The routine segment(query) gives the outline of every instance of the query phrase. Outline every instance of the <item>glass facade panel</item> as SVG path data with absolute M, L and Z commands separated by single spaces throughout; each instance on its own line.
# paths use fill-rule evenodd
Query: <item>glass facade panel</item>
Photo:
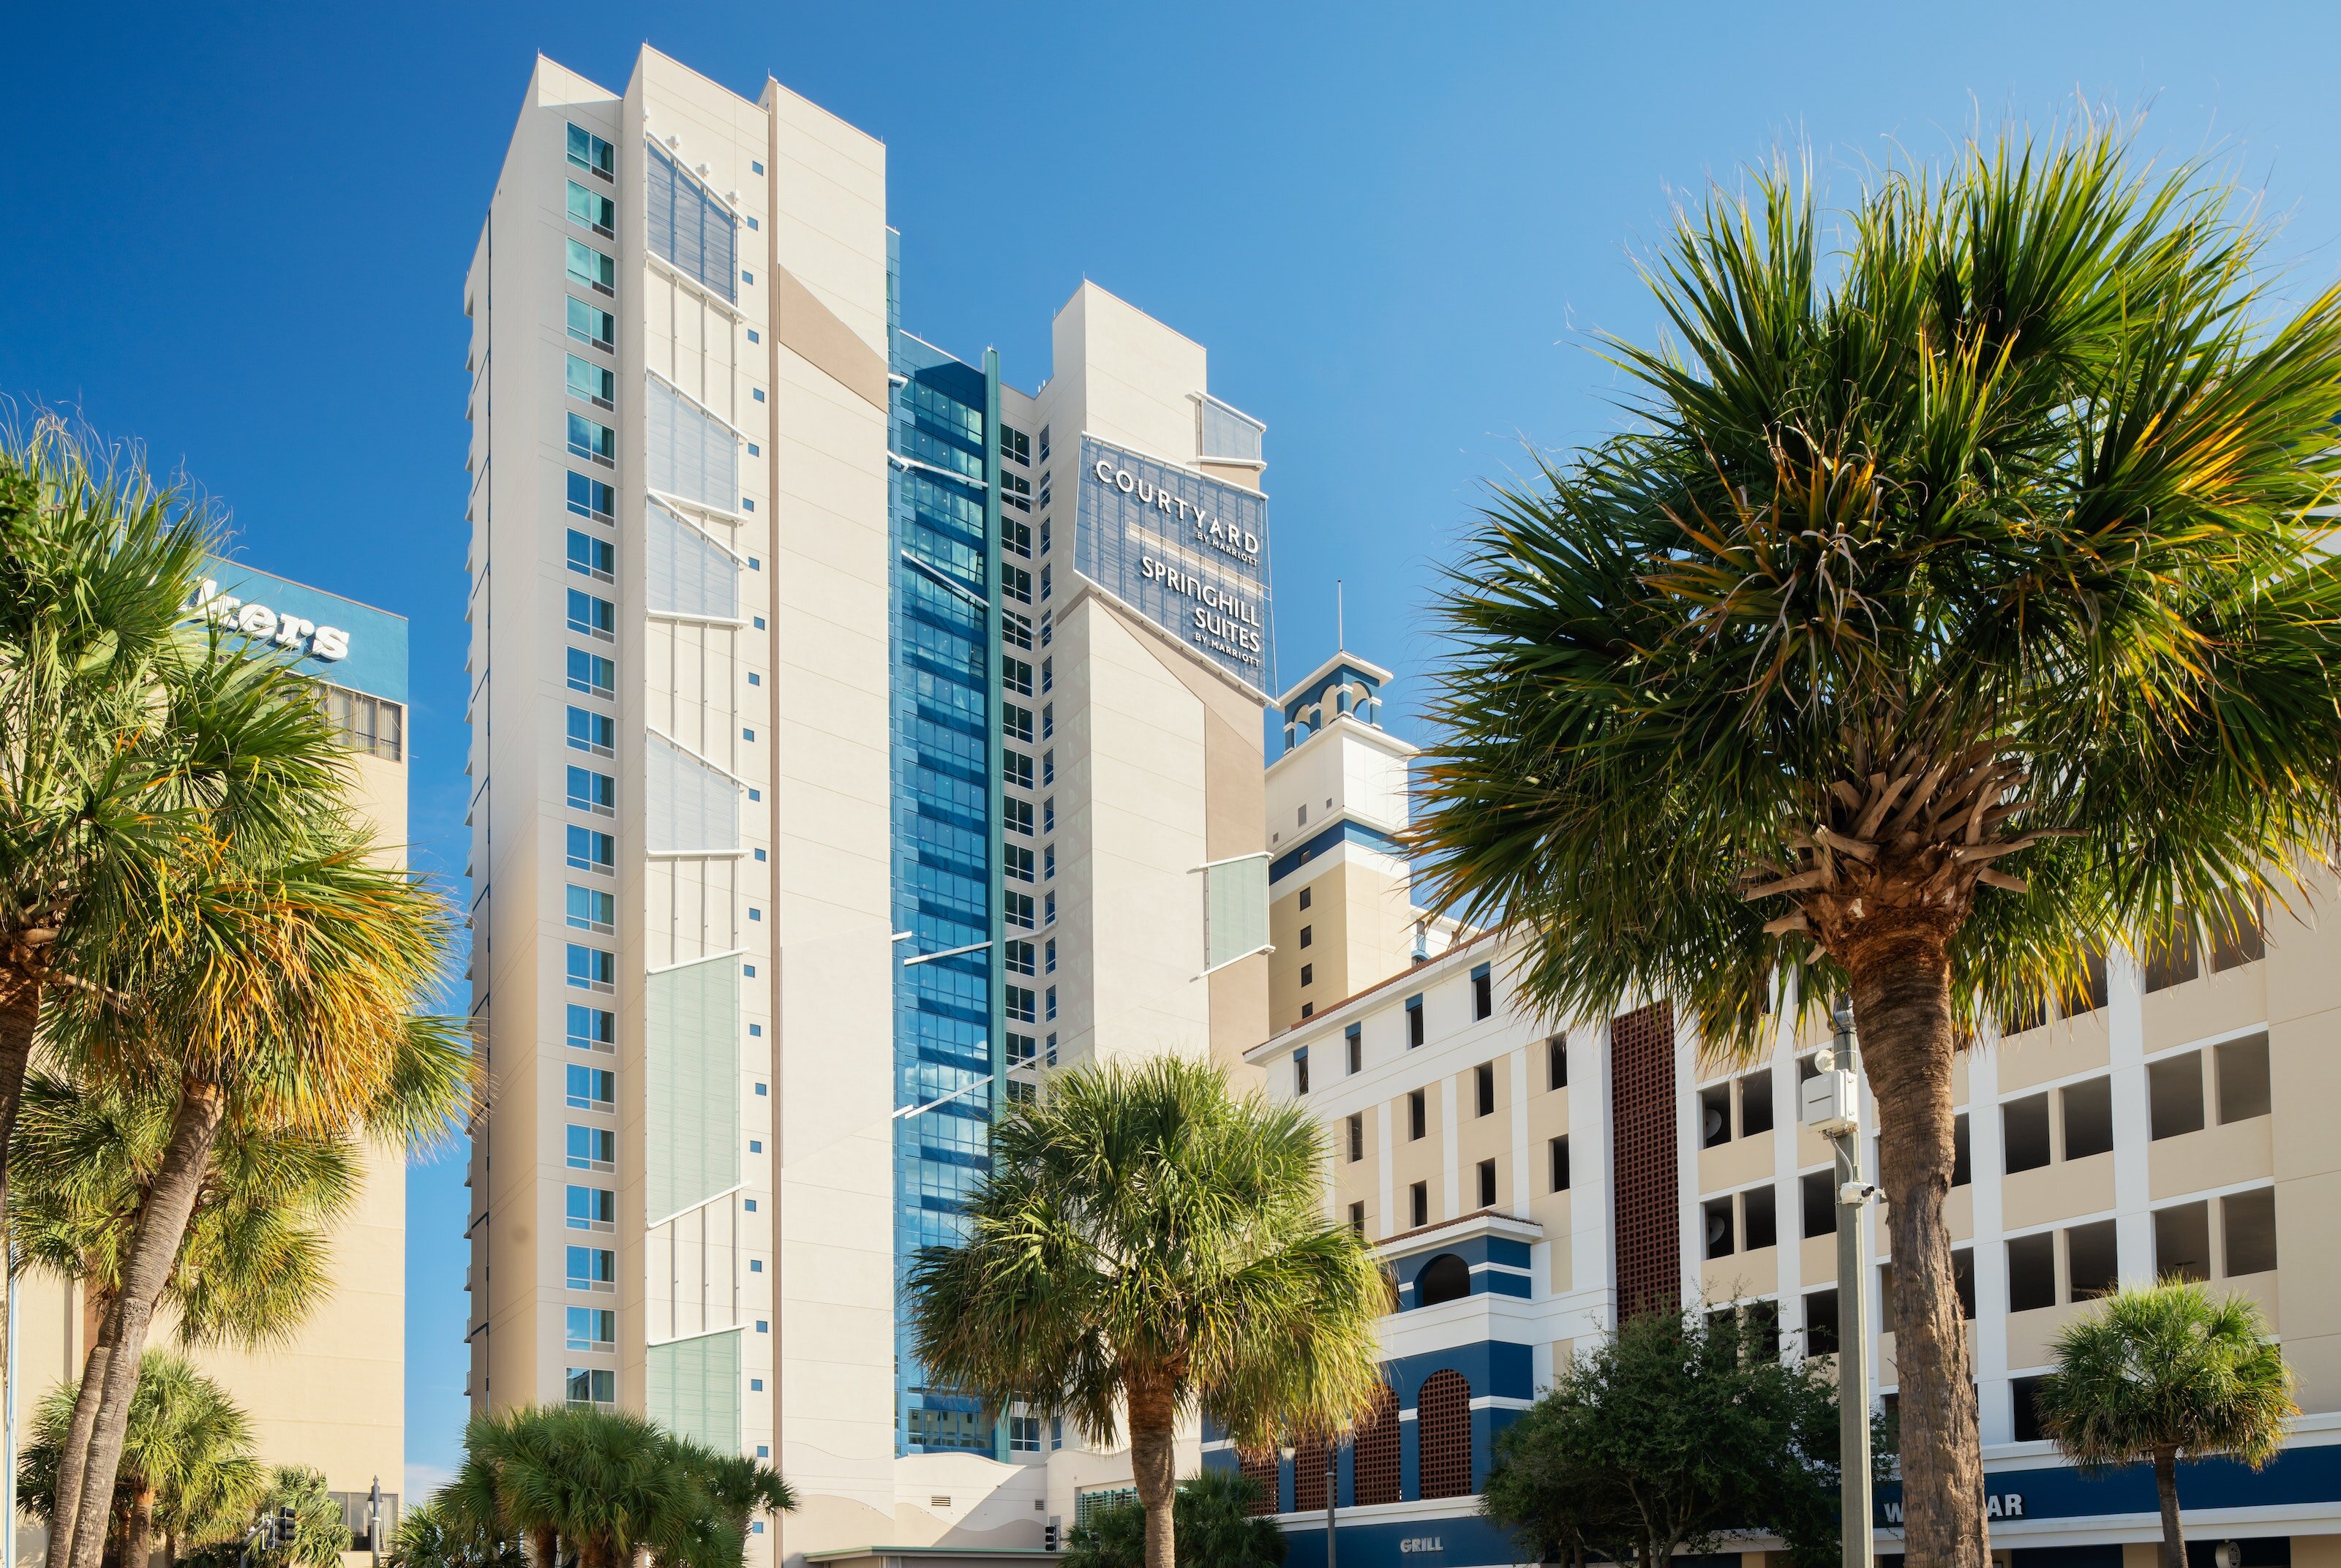
M 999 936 L 998 785 L 993 683 L 998 634 L 988 605 L 998 524 L 984 485 L 992 460 L 986 426 L 998 392 L 985 373 L 893 330 L 892 450 L 923 466 L 895 466 L 890 477 L 890 541 L 898 563 L 890 592 L 893 929 L 914 934 L 897 949 L 901 957 L 975 946 L 976 951 L 894 969 L 894 1051 L 897 1107 L 933 1107 L 895 1121 L 895 1259 L 898 1285 L 919 1246 L 959 1241 L 965 1198 L 986 1168 L 994 1097 L 981 1087 L 997 1070 L 998 948 L 976 947 Z M 992 1449 L 992 1423 L 965 1401 L 927 1392 L 904 1315 L 898 1332 L 899 1447 Z M 894 317 L 896 275 L 890 253 L 890 317 Z
M 735 1329 L 647 1347 L 647 1415 L 667 1430 L 727 1455 L 739 1453 L 742 1444 L 741 1424 L 742 1330 Z
M 738 442 L 732 431 L 657 376 L 645 380 L 647 483 L 649 488 L 727 512 L 739 511 Z
M 730 779 L 657 735 L 645 736 L 645 836 L 648 849 L 653 853 L 728 851 L 739 849 L 739 787 Z
M 649 146 L 647 190 L 648 243 L 652 251 L 672 263 L 681 272 L 727 301 L 737 299 L 737 222 L 732 213 L 655 143 Z
M 737 620 L 739 613 L 739 563 L 736 558 L 700 529 L 653 501 L 645 507 L 645 579 L 647 605 L 651 611 Z
M 1212 968 L 1262 949 L 1269 946 L 1269 858 L 1266 853 L 1207 868 L 1205 874 L 1207 964 Z
M 722 1191 L 740 1181 L 740 1017 L 738 958 L 729 955 L 650 974 L 646 978 L 645 1043 L 646 1174 L 648 1218 L 653 1223 Z

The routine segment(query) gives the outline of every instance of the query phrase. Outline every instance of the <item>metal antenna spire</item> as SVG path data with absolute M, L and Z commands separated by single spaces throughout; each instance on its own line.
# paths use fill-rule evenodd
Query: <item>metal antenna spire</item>
M 1343 580 L 1337 579 L 1337 650 L 1346 650 L 1344 624 Z

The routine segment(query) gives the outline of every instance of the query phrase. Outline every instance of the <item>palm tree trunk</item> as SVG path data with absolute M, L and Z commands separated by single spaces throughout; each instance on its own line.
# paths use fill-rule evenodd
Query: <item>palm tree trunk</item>
M 146 1568 L 152 1551 L 154 1493 L 151 1488 L 142 1486 L 134 1500 L 122 1556 L 122 1568 Z
M 1866 1072 L 1878 1102 L 1882 1132 L 1880 1186 L 1888 1204 L 1890 1250 L 1895 1274 L 1896 1355 L 1899 1381 L 1906 1568 L 1987 1568 L 1989 1558 L 1979 1443 L 1964 1316 L 1957 1293 L 1945 1210 L 1955 1165 L 1952 1068 L 1957 1033 L 1950 1003 L 1949 921 L 1937 911 L 1887 908 L 1868 918 L 1839 958 L 1849 972 Z
M 1176 1487 L 1175 1429 L 1176 1404 L 1169 1390 L 1150 1381 L 1125 1380 L 1134 1488 L 1145 1513 L 1144 1568 L 1175 1568 L 1174 1510 Z
M 2153 1464 L 2158 1499 L 2163 1536 L 2162 1551 L 2164 1568 L 2187 1568 L 2187 1556 L 2176 1474 L 2177 1448 L 2170 1446 L 2157 1446 L 2154 1453 Z
M 67 1568 L 79 1517 L 81 1481 L 110 1355 L 110 1343 L 106 1336 L 114 1319 L 110 1305 L 102 1319 L 98 1335 L 87 1353 L 66 1439 L 60 1454 L 54 1513 L 48 1544 L 45 1568 Z
M 190 1084 L 183 1088 L 169 1143 L 138 1215 L 124 1265 L 121 1283 L 111 1312 L 113 1352 L 107 1366 L 82 1479 L 79 1507 L 84 1520 L 105 1518 L 124 1449 L 129 1408 L 154 1308 L 174 1265 L 194 1207 L 224 1115 L 224 1100 L 216 1086 Z M 99 1568 L 104 1544 L 101 1530 L 77 1528 L 68 1568 Z

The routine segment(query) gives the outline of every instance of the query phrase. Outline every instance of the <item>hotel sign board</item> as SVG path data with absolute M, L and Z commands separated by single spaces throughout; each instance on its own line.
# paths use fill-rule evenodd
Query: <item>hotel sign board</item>
M 1268 680 L 1269 603 L 1267 503 L 1263 495 L 1084 435 L 1077 481 L 1075 569 L 1250 690 L 1264 695 Z

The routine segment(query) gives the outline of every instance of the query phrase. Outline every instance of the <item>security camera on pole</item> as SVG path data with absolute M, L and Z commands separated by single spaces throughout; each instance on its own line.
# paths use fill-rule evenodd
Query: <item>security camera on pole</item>
M 1862 1178 L 1861 1166 L 1859 1053 L 1848 1003 L 1840 998 L 1833 1011 L 1834 1042 L 1816 1055 L 1817 1075 L 1799 1086 L 1799 1120 L 1828 1139 L 1835 1152 L 1837 1187 L 1838 1289 L 1839 1309 L 1838 1363 L 1840 1411 L 1842 1559 L 1844 1568 L 1872 1568 L 1873 1549 L 1869 1434 L 1870 1374 L 1867 1358 L 1863 1208 L 1877 1195 L 1877 1186 Z

